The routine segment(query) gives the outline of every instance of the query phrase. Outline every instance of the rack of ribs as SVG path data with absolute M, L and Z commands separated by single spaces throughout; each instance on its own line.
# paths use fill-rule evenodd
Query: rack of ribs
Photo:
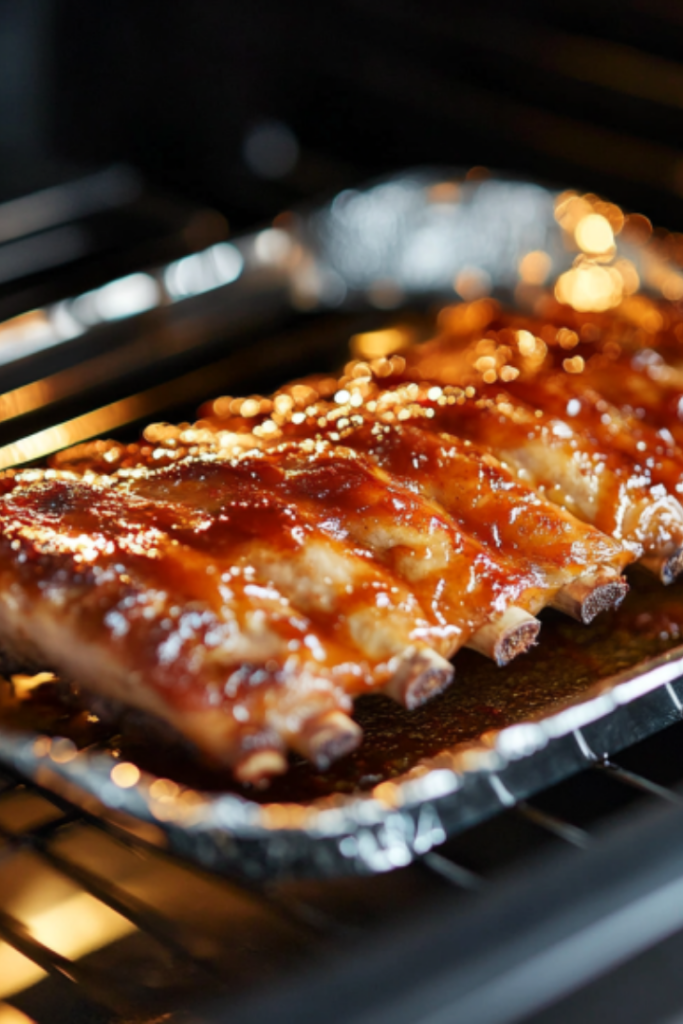
M 474 311 L 464 305 L 442 313 L 436 337 L 397 356 L 349 363 L 338 377 L 312 377 L 283 387 L 270 397 L 220 398 L 204 406 L 195 425 L 152 424 L 137 445 L 99 440 L 59 454 L 48 469 L 8 471 L 0 481 L 0 642 L 10 657 L 57 670 L 86 690 L 153 713 L 194 743 L 204 757 L 229 765 L 241 782 L 259 784 L 287 768 L 287 751 L 295 750 L 323 769 L 361 742 L 360 729 L 351 717 L 354 698 L 377 691 L 413 709 L 451 683 L 460 647 L 468 646 L 504 665 L 538 640 L 540 610 L 550 606 L 585 623 L 620 603 L 628 589 L 622 570 L 637 559 L 669 583 L 683 568 L 683 510 L 678 499 L 683 460 L 670 410 L 678 385 L 676 322 L 661 339 L 630 332 L 624 314 L 585 316 L 550 303 L 543 319 L 503 312 L 489 300 Z

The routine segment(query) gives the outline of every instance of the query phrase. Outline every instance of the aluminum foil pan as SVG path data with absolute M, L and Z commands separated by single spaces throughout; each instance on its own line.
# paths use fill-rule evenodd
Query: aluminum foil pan
M 230 780 L 205 776 L 213 792 L 185 777 L 174 750 L 167 751 L 163 774 L 145 766 L 145 748 L 115 737 L 107 749 L 77 749 L 88 737 L 68 729 L 77 740 L 58 734 L 65 724 L 63 709 L 49 728 L 52 735 L 28 733 L 8 720 L 0 729 L 0 758 L 24 776 L 99 814 L 103 807 L 153 831 L 173 851 L 219 873 L 237 873 L 254 881 L 295 876 L 319 877 L 382 872 L 404 866 L 458 832 L 683 718 L 683 646 L 671 646 L 683 631 L 683 585 L 670 590 L 638 579 L 624 606 L 588 628 L 553 615 L 544 625 L 545 644 L 504 671 L 469 651 L 458 669 L 462 681 L 418 712 L 406 712 L 382 698 L 365 698 L 366 740 L 360 751 L 339 763 L 325 779 L 326 793 L 314 796 L 320 777 L 302 761 L 293 763 L 291 773 L 266 792 L 220 791 Z M 632 659 L 637 665 L 586 685 L 586 674 Z M 396 742 L 418 735 L 402 764 L 396 757 Z M 452 729 L 465 738 L 439 751 L 439 745 Z M 637 662 L 642 653 L 670 645 L 665 653 Z M 368 758 L 374 758 L 375 775 L 367 775 Z M 437 753 L 420 755 L 431 746 Z M 503 728 L 490 727 L 499 718 Z
M 469 826 L 681 718 L 683 703 L 683 647 L 674 646 L 683 634 L 683 587 L 661 588 L 635 574 L 634 592 L 620 609 L 585 628 L 550 615 L 537 651 L 501 671 L 469 651 L 458 654 L 456 684 L 425 708 L 409 714 L 378 697 L 358 708 L 367 739 L 361 749 L 321 777 L 300 761 L 266 793 L 237 791 L 231 781 L 183 769 L 174 754 L 161 764 L 150 759 L 148 746 L 98 736 L 95 746 L 60 714 L 49 724 L 29 709 L 4 714 L 0 680 L 0 759 L 22 775 L 100 813 L 103 807 L 152 830 L 175 852 L 210 869 L 261 880 L 285 877 L 377 873 L 403 866 Z M 553 280 L 590 257 L 580 253 L 557 210 L 558 194 L 534 184 L 496 181 L 471 182 L 443 172 L 417 172 L 338 196 L 332 203 L 231 243 L 238 254 L 221 278 L 229 249 L 209 258 L 202 254 L 150 273 L 178 307 L 206 289 L 220 295 L 248 285 L 252 297 L 276 288 L 281 301 L 305 309 L 353 306 L 397 307 L 411 300 L 451 296 L 461 277 L 523 302 L 536 286 L 520 269 L 527 254 L 544 252 L 547 280 Z M 683 277 L 634 233 L 619 235 L 619 210 L 602 210 L 619 237 L 595 262 L 626 289 L 639 280 L 653 287 L 683 288 Z M 64 306 L 73 320 L 80 307 L 76 298 Z

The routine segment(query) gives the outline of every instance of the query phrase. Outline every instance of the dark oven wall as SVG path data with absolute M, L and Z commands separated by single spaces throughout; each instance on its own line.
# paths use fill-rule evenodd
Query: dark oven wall
M 673 0 L 592 3 L 585 0 L 455 3 L 444 0 L 329 0 L 324 4 L 253 0 L 247 3 L 118 0 L 107 4 L 31 0 L 25 4 L 0 3 L 5 72 L 0 90 L 5 151 L 5 192 L 19 162 L 22 181 L 64 165 L 96 165 L 124 159 L 141 168 L 152 182 L 182 196 L 219 206 L 237 229 L 271 216 L 281 208 L 411 164 L 489 165 L 516 174 L 599 191 L 674 228 L 683 217 L 680 130 L 683 105 L 683 70 L 677 63 L 683 43 L 683 13 Z

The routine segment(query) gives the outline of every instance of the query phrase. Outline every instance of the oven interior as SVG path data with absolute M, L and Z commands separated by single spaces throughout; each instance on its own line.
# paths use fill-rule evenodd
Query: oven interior
M 599 191 L 675 230 L 680 225 L 683 157 L 676 144 L 681 119 L 683 19 L 673 2 L 573 3 L 461 4 L 336 0 L 323 8 L 261 0 L 238 12 L 235 5 L 205 4 L 190 17 L 181 3 L 88 5 L 36 1 L 0 7 L 0 39 L 7 79 L 0 89 L 3 167 L 0 189 L 0 316 L 4 320 L 216 243 L 293 206 L 411 164 L 491 165 L 511 173 Z M 407 867 L 370 878 L 252 884 L 211 875 L 168 855 L 127 822 L 86 811 L 0 768 L 0 1024 L 251 1021 L 442 1022 L 674 1021 L 683 1006 L 681 858 L 683 854 L 683 721 L 476 826 Z M 386 322 L 385 309 L 316 317 L 208 302 L 172 331 L 148 320 L 106 325 L 94 353 L 89 341 L 2 360 L 2 447 L 137 394 L 149 396 L 140 417 L 186 418 L 216 388 L 262 391 L 305 370 L 338 365 L 349 335 Z M 136 420 L 125 417 L 118 436 L 135 436 Z
M 374 877 L 253 884 L 213 876 L 170 856 L 123 822 L 86 812 L 4 770 L 0 777 L 0 1020 L 49 1022 L 202 1021 L 318 1020 L 402 1022 L 448 1020 L 561 1022 L 583 1019 L 668 1020 L 683 997 L 678 961 L 683 937 L 680 860 L 683 832 L 681 748 L 683 721 L 457 836 L 408 867 Z

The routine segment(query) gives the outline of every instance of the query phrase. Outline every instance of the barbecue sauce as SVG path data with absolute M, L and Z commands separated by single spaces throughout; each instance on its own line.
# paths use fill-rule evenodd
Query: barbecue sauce
M 292 671 L 284 652 L 313 638 L 323 655 L 318 674 L 340 701 L 381 689 L 390 677 L 392 655 L 417 642 L 451 655 L 478 626 L 512 601 L 535 611 L 560 587 L 597 564 L 618 572 L 634 557 L 669 563 L 683 550 L 683 512 L 677 498 L 683 462 L 676 446 L 678 425 L 666 430 L 679 396 L 675 362 L 680 323 L 669 322 L 660 357 L 642 324 L 616 342 L 611 316 L 574 316 L 554 307 L 545 320 L 501 314 L 491 302 L 491 314 L 464 331 L 450 329 L 445 317 L 435 340 L 388 359 L 350 363 L 339 378 L 314 378 L 285 387 L 271 399 L 217 400 L 192 428 L 156 427 L 135 447 L 102 443 L 57 460 L 58 466 L 88 477 L 87 484 L 54 476 L 22 491 L 22 476 L 3 478 L 6 506 L 12 509 L 2 548 L 8 583 L 14 577 L 37 596 L 58 584 L 75 592 L 84 631 L 98 632 L 98 610 L 108 613 L 133 596 L 143 605 L 152 591 L 198 614 L 202 624 L 189 637 L 170 625 L 180 657 L 166 661 L 159 654 L 168 608 L 153 609 L 140 629 L 123 616 L 129 634 L 124 655 L 176 706 L 248 706 L 249 715 L 260 723 L 273 693 L 295 694 L 298 674 L 313 670 L 303 654 Z M 682 620 L 678 602 L 648 581 L 637 596 L 587 629 L 548 614 L 542 648 L 502 673 L 467 651 L 457 655 L 466 682 L 411 715 L 379 698 L 359 700 L 356 714 L 371 742 L 323 776 L 294 756 L 288 779 L 275 783 L 270 797 L 302 799 L 371 785 L 405 771 L 421 758 L 575 698 L 591 682 L 675 643 Z M 248 638 L 247 623 L 256 606 L 268 621 L 271 656 L 233 658 L 233 690 L 221 688 L 222 674 L 205 656 L 227 610 L 235 633 Z M 316 546 L 353 569 L 345 587 L 341 570 L 307 601 L 300 581 L 317 579 L 306 556 Z M 442 551 L 472 568 L 471 587 L 451 583 L 443 565 L 429 577 L 428 562 Z M 382 638 L 379 652 L 348 625 L 370 607 L 387 613 L 371 622 Z M 226 778 L 179 760 L 205 786 Z M 275 574 L 286 563 L 299 582 Z M 156 755 L 148 751 L 134 755 L 149 765 Z M 628 382 L 621 395 L 614 370 Z
M 453 686 L 418 711 L 408 712 L 379 695 L 356 701 L 354 715 L 366 734 L 362 747 L 322 773 L 297 755 L 291 755 L 288 775 L 273 780 L 267 790 L 239 787 L 229 771 L 209 767 L 169 736 L 150 734 L 149 724 L 133 713 L 111 724 L 81 710 L 82 705 L 66 697 L 58 682 L 46 682 L 27 692 L 23 699 L 11 699 L 11 682 L 0 682 L 0 713 L 3 725 L 69 737 L 80 747 L 95 743 L 157 775 L 200 790 L 238 792 L 260 802 L 303 802 L 368 789 L 386 780 L 396 779 L 424 760 L 517 722 L 545 716 L 580 698 L 602 679 L 676 647 L 683 636 L 683 582 L 664 589 L 653 577 L 636 568 L 630 572 L 632 588 L 622 606 L 585 627 L 553 612 L 543 613 L 543 643 L 501 671 L 493 663 L 470 651 L 461 651 L 457 658 L 458 678 Z

